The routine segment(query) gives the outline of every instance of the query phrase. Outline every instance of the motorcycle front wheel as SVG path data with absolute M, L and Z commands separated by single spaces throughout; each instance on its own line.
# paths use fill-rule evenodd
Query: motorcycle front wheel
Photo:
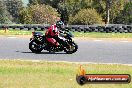
M 76 52 L 78 48 L 78 45 L 76 43 L 72 42 L 73 43 L 69 44 L 70 45 L 64 48 L 64 52 L 68 53 L 66 54 L 71 54 Z
M 29 43 L 29 49 L 34 53 L 39 53 L 43 50 L 42 45 L 35 44 L 37 43 L 33 40 Z

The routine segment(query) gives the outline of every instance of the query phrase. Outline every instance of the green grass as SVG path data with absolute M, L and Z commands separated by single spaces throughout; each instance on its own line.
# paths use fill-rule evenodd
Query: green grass
M 6 34 L 4 30 L 0 30 L 0 35 L 31 35 L 32 33 L 32 31 L 27 31 L 25 30 L 26 31 L 22 30 L 7 30 Z
M 126 84 L 89 84 L 82 86 L 78 85 L 76 82 L 76 78 L 75 78 L 78 71 L 79 65 L 79 64 L 72 63 L 56 62 L 47 62 L 43 61 L 39 62 L 23 61 L 15 60 L 0 60 L 0 88 L 132 88 L 132 83 Z M 84 64 L 86 65 L 82 65 L 85 69 L 87 74 L 128 74 L 132 75 L 132 66 L 121 65 L 117 64 L 112 65 L 112 64 L 107 65 L 105 64 Z
M 93 32 L 88 33 L 78 32 L 74 32 L 73 34 L 77 37 L 83 37 L 96 38 L 132 38 L 132 33 L 107 33 Z
M 75 37 L 81 37 L 94 38 L 132 38 L 132 33 L 106 33 L 92 32 L 88 33 L 78 32 L 72 32 Z M 32 31 L 17 30 L 8 30 L 5 34 L 4 30 L 0 30 L 0 35 L 31 35 L 32 33 Z M 45 33 L 45 31 L 41 31 L 39 32 Z

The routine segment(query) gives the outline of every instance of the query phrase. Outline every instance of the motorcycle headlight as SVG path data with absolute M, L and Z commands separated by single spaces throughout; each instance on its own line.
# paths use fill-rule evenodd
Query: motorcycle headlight
M 75 38 L 72 38 L 72 41 L 75 41 Z

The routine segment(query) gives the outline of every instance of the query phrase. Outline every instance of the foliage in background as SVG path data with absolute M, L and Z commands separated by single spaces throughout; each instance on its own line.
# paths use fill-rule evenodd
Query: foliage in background
M 120 14 L 121 14 L 121 12 L 124 8 L 125 3 L 129 2 L 127 1 L 129 0 L 109 0 L 108 6 L 110 10 L 110 23 L 117 23 L 113 20 Z M 92 3 L 93 8 L 95 8 L 99 14 L 101 14 L 103 20 L 105 21 L 107 17 L 106 16 L 106 10 L 107 0 L 93 0 L 93 5 Z
M 123 16 L 125 19 L 125 23 L 127 24 L 132 23 L 132 2 L 128 3 L 127 3 L 124 8 L 123 12 Z
M 1 0 L 0 3 L 0 23 L 10 23 L 12 18 L 10 14 L 7 10 L 6 5 L 4 1 L 5 0 Z
M 58 3 L 62 2 L 64 0 L 29 0 L 30 5 L 35 5 L 36 3 L 39 4 L 43 4 L 52 6 L 53 8 L 57 8 Z
M 4 0 L 6 4 L 7 9 L 10 14 L 13 18 L 12 21 L 18 23 L 19 23 L 19 12 L 20 10 L 23 6 L 22 0 Z
M 101 24 L 102 23 L 102 19 L 100 15 L 99 15 L 95 9 L 81 9 L 75 16 L 70 18 L 70 23 L 73 24 L 84 24 L 82 25 L 87 24 L 89 25 L 94 24 Z
M 38 23 L 36 24 L 40 23 L 51 24 L 55 22 L 56 22 L 57 18 L 58 20 L 59 15 L 57 11 L 55 11 L 57 10 L 48 5 L 42 5 L 36 4 L 38 5 L 34 5 L 30 6 L 30 9 L 32 13 L 33 18 L 33 22 Z
M 127 3 L 124 7 L 124 8 L 121 13 L 122 14 L 118 14 L 118 16 L 114 19 L 115 23 L 129 24 L 132 24 L 132 3 L 130 2 L 131 3 Z
M 37 4 L 35 5 L 30 5 L 29 7 L 25 8 L 23 8 L 20 12 L 21 19 L 20 22 L 24 23 L 28 23 L 31 24 L 29 23 L 36 24 L 51 24 L 55 23 L 59 16 L 58 12 L 56 11 L 57 10 L 48 5 L 43 5 L 45 4 L 41 5 Z
M 91 8 L 92 0 L 62 0 L 64 1 L 58 4 L 58 9 L 61 14 L 62 20 L 64 20 L 65 23 L 69 23 L 67 22 L 72 19 L 70 19 L 71 16 L 75 16 L 78 12 L 79 11 L 82 9 L 89 8 Z
M 106 17 L 106 0 L 92 0 L 92 2 L 91 6 L 95 9 L 96 9 L 96 10 L 102 17 L 104 20 Z
M 32 15 L 30 10 L 29 7 L 25 7 L 21 9 L 19 13 L 20 17 L 19 21 L 21 22 L 19 23 L 28 24 L 32 24 L 33 23 L 32 20 Z
M 125 2 L 125 0 L 111 0 L 110 11 L 110 23 L 115 23 L 114 20 L 118 15 L 119 14 L 121 14 L 121 12 L 124 8 Z
M 103 20 L 104 21 L 105 21 L 107 17 L 106 16 L 106 7 L 107 3 L 106 1 L 108 0 L 62 0 L 64 1 L 58 4 L 58 9 L 62 11 L 59 12 L 61 13 L 61 17 L 67 22 L 72 20 L 71 17 L 76 15 L 78 12 L 79 11 L 82 9 L 92 8 L 96 9 L 97 13 L 100 14 Z M 109 4 L 110 12 L 110 23 L 117 23 L 113 20 L 119 15 L 117 14 L 121 14 L 121 12 L 124 8 L 125 3 L 127 3 L 130 1 L 128 0 L 110 0 Z
M 111 24 L 115 23 L 115 24 L 119 23 L 131 24 L 131 16 L 132 12 L 130 11 L 132 7 L 131 6 L 126 4 L 130 2 L 130 0 L 29 0 L 29 3 L 27 7 L 23 7 L 22 4 L 22 0 L 1 0 L 1 3 L 2 1 L 6 2 L 3 4 L 5 5 L 1 7 L 3 8 L 4 7 L 4 13 L 2 13 L 0 15 L 1 22 L 4 23 L 5 21 L 3 20 L 11 20 L 12 22 L 19 23 L 19 22 L 24 23 L 39 23 L 37 24 L 44 23 L 51 23 L 51 20 L 53 21 L 52 17 L 50 16 L 46 19 L 44 15 L 45 13 L 46 15 L 48 14 L 50 15 L 49 11 L 45 10 L 47 11 L 43 14 L 41 13 L 44 12 L 45 8 L 44 6 L 42 8 L 44 9 L 41 9 L 42 4 L 43 5 L 45 5 L 52 6 L 47 8 L 52 8 L 55 9 L 51 11 L 51 14 L 55 15 L 53 18 L 56 18 L 56 14 L 55 16 L 56 12 L 57 14 L 59 13 L 61 17 L 61 20 L 64 21 L 65 24 L 70 23 L 71 23 L 71 19 L 72 21 L 76 14 L 78 14 L 78 12 L 84 9 L 90 9 L 94 8 L 104 21 L 106 21 L 107 16 L 106 15 L 106 7 L 109 7 L 110 13 L 110 22 Z M 41 5 L 36 8 L 33 8 L 34 5 Z M 81 22 L 72 22 L 77 24 Z M 2 15 L 3 14 L 6 16 L 4 18 Z M 38 17 L 39 16 L 43 19 L 41 19 Z M 48 18 L 51 17 L 52 18 L 50 19 Z M 89 24 L 94 24 L 92 23 L 91 23 Z M 1 8 L 0 9 L 2 12 Z M 20 10 L 20 15 L 19 13 Z M 2 2 L 1 4 L 2 6 Z M 12 16 L 12 20 L 11 18 Z M 107 2 L 108 1 L 110 2 Z M 32 11 L 29 11 L 30 10 Z M 55 14 L 54 13 L 55 11 Z M 22 15 L 23 14 L 25 15 Z

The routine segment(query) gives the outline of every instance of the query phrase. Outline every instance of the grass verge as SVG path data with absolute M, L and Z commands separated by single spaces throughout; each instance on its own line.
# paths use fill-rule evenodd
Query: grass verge
M 88 33 L 78 32 L 72 32 L 74 36 L 75 34 L 75 37 L 81 37 L 94 38 L 132 38 L 132 33 L 106 33 L 92 32 Z M 7 30 L 6 34 L 4 30 L 0 30 L 0 35 L 31 35 L 32 33 L 32 31 L 18 30 Z M 45 32 L 43 31 L 39 31 L 43 33 Z
M 5 34 L 5 30 L 0 30 L 0 35 L 31 35 L 32 33 L 32 31 L 20 30 L 7 30 Z
M 74 32 L 73 34 L 77 37 L 82 37 L 95 38 L 132 38 L 132 33 L 107 33 L 93 32 L 88 33 L 78 32 Z
M 78 70 L 79 64 L 72 63 L 56 62 L 47 62 L 43 61 L 37 62 L 26 61 L 14 60 L 0 60 L 0 88 L 132 88 L 132 83 L 126 84 L 89 84 L 82 86 L 78 85 L 76 82 L 75 78 Z M 108 64 L 110 65 L 102 64 L 87 64 L 83 65 L 83 68 L 85 68 L 86 72 L 86 73 L 91 74 L 128 74 L 132 75 L 132 66 L 121 65 L 117 64 Z

